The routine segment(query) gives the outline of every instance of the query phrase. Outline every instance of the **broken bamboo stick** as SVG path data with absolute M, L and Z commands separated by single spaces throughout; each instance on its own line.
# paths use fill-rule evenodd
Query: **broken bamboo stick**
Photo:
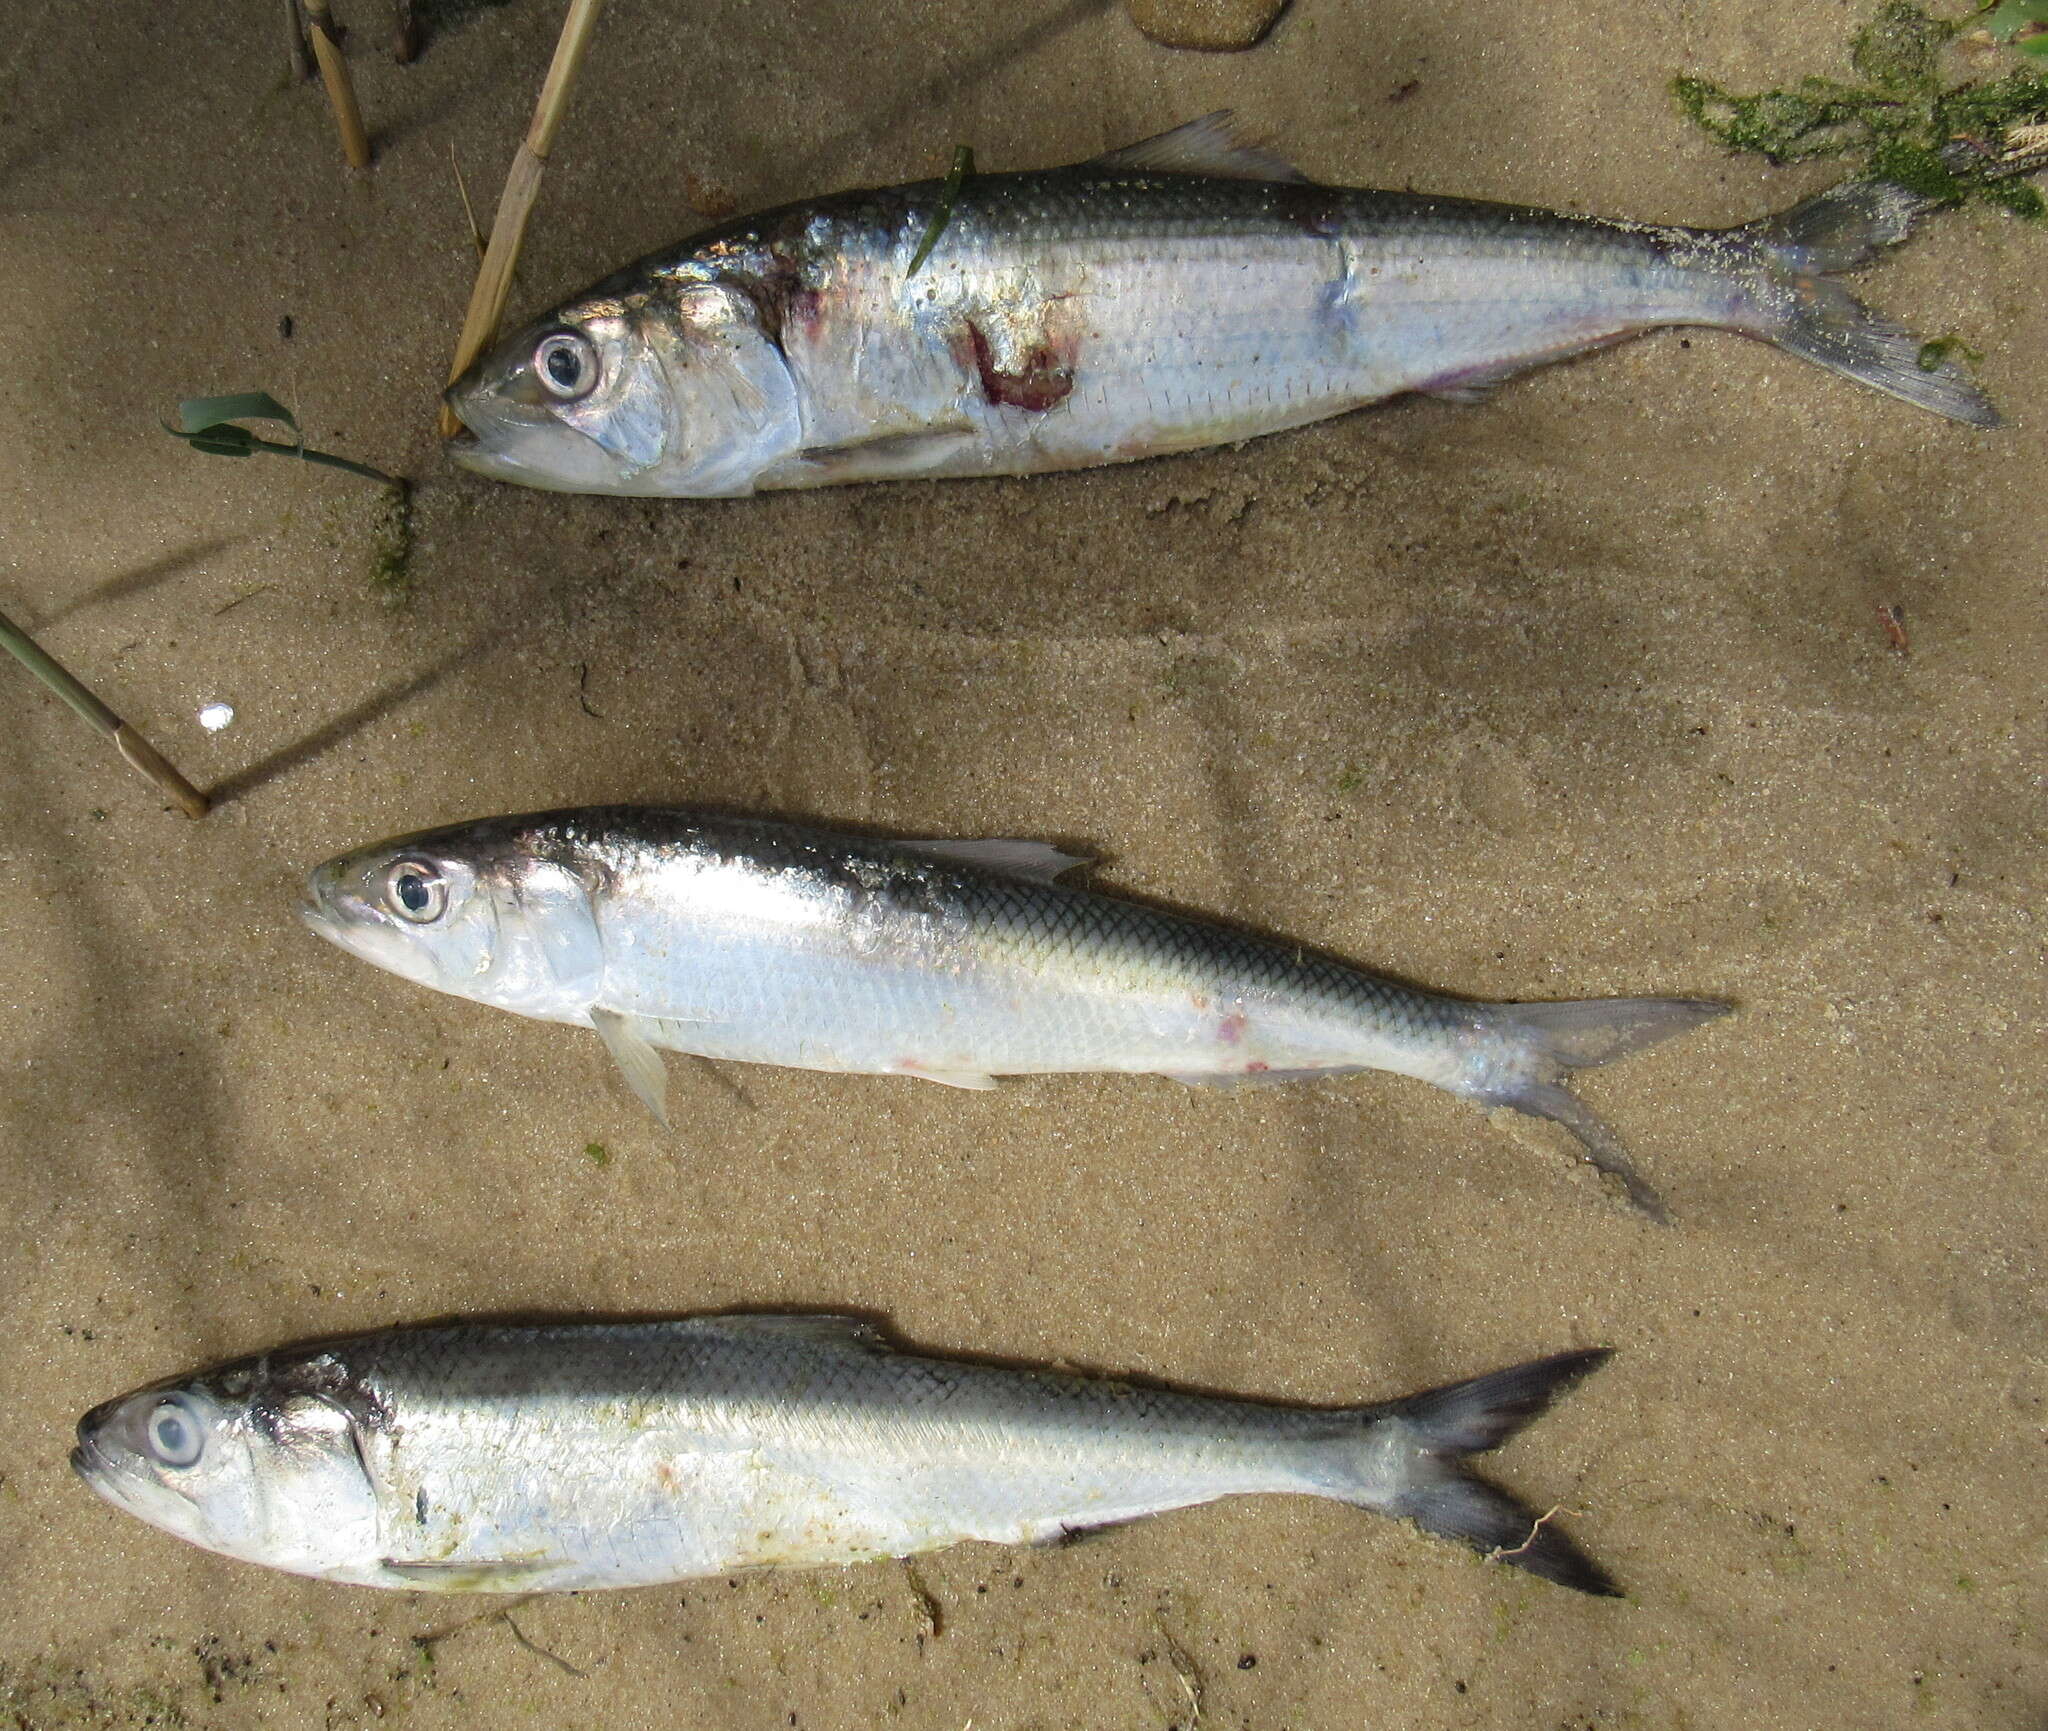
M 206 817 L 210 801 L 190 784 L 148 742 L 4 615 L 0 615 L 0 646 L 13 654 L 33 675 L 114 745 L 124 760 L 166 792 L 189 819 Z

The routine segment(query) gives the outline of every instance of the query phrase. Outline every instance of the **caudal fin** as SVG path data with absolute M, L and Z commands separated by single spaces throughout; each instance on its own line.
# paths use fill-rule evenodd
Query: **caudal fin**
M 1637 1208 L 1657 1222 L 1668 1225 L 1671 1216 L 1657 1193 L 1636 1171 L 1621 1140 L 1594 1111 L 1561 1085 L 1570 1071 L 1605 1064 L 1682 1033 L 1729 1012 L 1734 1006 L 1718 1000 L 1641 998 L 1491 1005 L 1490 1017 L 1503 1045 L 1477 1083 L 1463 1090 L 1469 1097 L 1560 1123 L 1579 1139 L 1591 1164 L 1618 1179 Z
M 1496 1448 L 1543 1414 L 1557 1397 L 1612 1356 L 1607 1348 L 1558 1354 L 1423 1393 L 1371 1410 L 1365 1444 L 1370 1458 L 1394 1478 L 1391 1487 L 1377 1495 L 1361 1498 L 1430 1532 L 1466 1544 L 1490 1558 L 1585 1593 L 1618 1597 L 1622 1589 L 1559 1529 L 1552 1514 L 1536 1514 L 1498 1488 L 1465 1472 L 1464 1457 Z M 1397 1425 L 1398 1450 L 1389 1469 L 1383 1424 Z
M 1878 252 L 1907 238 L 1917 218 L 1940 203 L 1894 183 L 1870 180 L 1845 183 L 1776 216 L 1727 232 L 1721 237 L 1750 251 L 1761 271 L 1754 299 L 1755 321 L 1743 327 L 1785 350 L 1951 419 L 1987 428 L 2001 423 L 1997 410 L 1956 361 L 1868 309 L 1831 276 L 1865 266 Z

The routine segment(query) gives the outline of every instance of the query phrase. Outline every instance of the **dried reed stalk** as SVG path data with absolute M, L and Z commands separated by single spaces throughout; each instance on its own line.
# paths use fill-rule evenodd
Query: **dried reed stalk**
M 603 0 L 570 0 L 568 13 L 529 128 L 510 169 L 457 345 L 448 380 L 453 384 L 494 339 L 505 308 L 517 257 L 539 188 L 542 172 Z M 462 429 L 459 420 L 444 403 L 438 420 L 442 437 L 451 439 Z
M 346 63 L 340 48 L 328 0 L 303 0 L 312 45 L 333 110 L 346 157 L 352 168 L 367 168 L 371 159 L 369 144 Z

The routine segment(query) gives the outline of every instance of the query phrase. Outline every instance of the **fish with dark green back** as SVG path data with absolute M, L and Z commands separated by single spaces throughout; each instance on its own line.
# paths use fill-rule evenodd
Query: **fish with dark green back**
M 641 1101 L 667 1122 L 662 1050 L 828 1071 L 898 1074 L 969 1089 L 992 1088 L 995 1075 L 1070 1072 L 1159 1073 L 1190 1084 L 1227 1087 L 1387 1070 L 1565 1125 L 1646 1213 L 1665 1214 L 1609 1127 L 1562 1084 L 1570 1072 L 1624 1056 L 1724 1013 L 1724 1002 L 1640 997 L 1557 1003 L 1481 1003 L 1414 988 L 1298 945 L 1056 882 L 1081 861 L 1044 843 L 1012 840 L 893 840 L 702 811 L 613 806 L 484 820 L 388 841 L 328 861 L 310 873 L 301 915 L 313 931 L 377 966 L 438 990 L 537 1018 L 595 1029 Z
M 72 1465 L 92 1490 L 138 1518 L 212 1552 L 331 1581 L 411 1590 L 521 1592 L 645 1585 L 761 1567 L 834 1565 L 921 1553 L 967 1540 L 1031 1545 L 1233 1495 L 1277 1492 L 1322 1497 L 1401 1517 L 1540 1577 L 1596 1595 L 1618 1589 L 1554 1524 L 1464 1469 L 1465 1457 L 1499 1446 L 1608 1355 L 1574 1351 L 1380 1405 L 1319 1410 L 902 1353 L 854 1317 L 754 1314 L 664 1322 L 420 1327 L 290 1349 L 150 1386 L 96 1408 L 80 1421 Z
M 941 181 L 827 197 L 738 220 L 625 268 L 503 341 L 447 391 L 469 433 L 449 446 L 455 461 L 493 478 L 569 492 L 710 497 L 889 478 L 1018 474 L 1091 466 L 1228 443 L 1303 425 L 1408 391 L 1467 401 L 1523 370 L 1664 326 L 1707 326 L 1756 337 L 1906 401 L 1980 427 L 1999 417 L 1953 361 L 1923 367 L 1923 342 L 1867 310 L 1836 279 L 1901 239 L 1936 199 L 1879 180 L 1848 183 L 1777 216 L 1721 230 L 1610 221 L 1503 204 L 1314 184 L 1279 157 L 1235 143 L 1221 114 L 1144 142 L 1061 170 L 968 177 L 951 198 Z

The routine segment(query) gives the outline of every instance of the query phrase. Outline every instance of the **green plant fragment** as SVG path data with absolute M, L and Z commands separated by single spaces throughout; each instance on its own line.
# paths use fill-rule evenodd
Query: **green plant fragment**
M 971 146 L 956 146 L 953 163 L 942 188 L 939 206 L 930 220 L 906 271 L 906 278 L 914 276 L 926 260 L 949 223 L 963 185 L 974 172 L 974 161 Z
M 2032 56 L 2048 58 L 2048 0 L 2004 0 L 1991 11 L 1984 24 L 1994 38 Z
M 254 391 L 216 396 L 185 399 L 178 404 L 176 431 L 182 435 L 202 435 L 221 430 L 221 424 L 246 419 L 277 420 L 298 431 L 298 424 L 292 412 L 265 391 Z
M 1809 75 L 1781 89 L 1742 94 L 1693 75 L 1673 79 L 1672 94 L 1689 118 L 1729 149 L 1757 154 L 1779 164 L 1818 158 L 1859 158 L 1865 173 L 1901 184 L 1941 204 L 1980 199 L 2030 219 L 2048 215 L 2048 202 L 2021 178 L 2026 169 L 2002 155 L 2005 140 L 2018 129 L 2048 123 L 2048 77 L 2029 65 L 1993 79 L 1950 82 L 1943 59 L 1957 38 L 1985 14 L 1946 19 L 1909 0 L 1888 0 L 1851 38 L 1848 57 L 1859 82 Z M 1988 14 L 1993 37 L 2048 57 L 2048 0 L 2005 0 Z

